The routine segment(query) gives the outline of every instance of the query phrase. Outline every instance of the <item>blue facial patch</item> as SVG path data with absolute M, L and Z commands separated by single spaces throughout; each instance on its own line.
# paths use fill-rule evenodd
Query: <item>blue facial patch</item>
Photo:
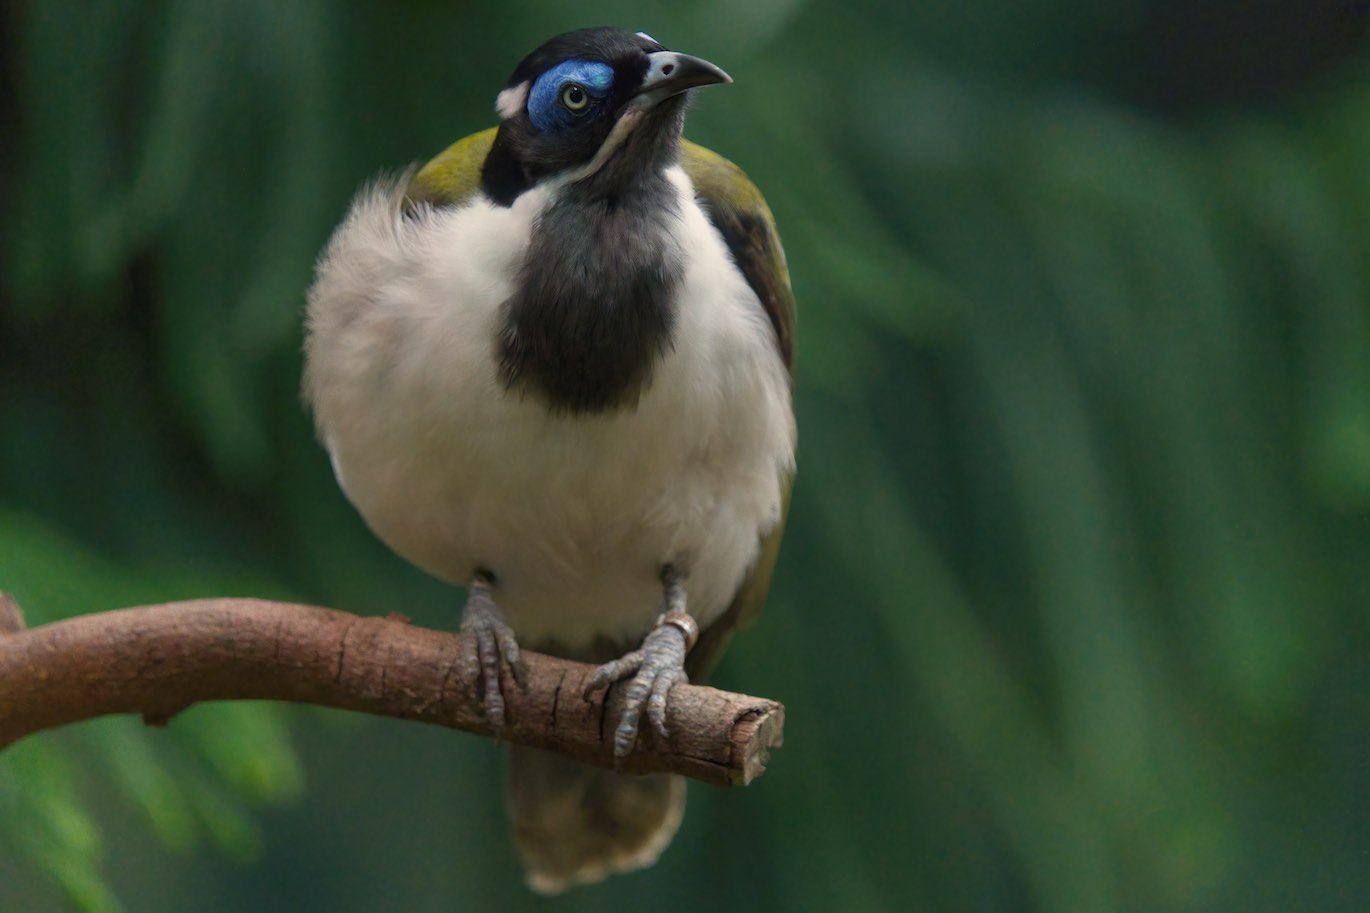
M 602 62 L 575 59 L 564 61 L 541 75 L 532 85 L 527 104 L 528 115 L 539 131 L 546 132 L 567 128 L 597 109 L 612 87 L 614 79 L 614 71 L 610 65 Z M 582 87 L 590 97 L 590 103 L 579 112 L 568 109 L 562 100 L 563 89 L 572 84 Z

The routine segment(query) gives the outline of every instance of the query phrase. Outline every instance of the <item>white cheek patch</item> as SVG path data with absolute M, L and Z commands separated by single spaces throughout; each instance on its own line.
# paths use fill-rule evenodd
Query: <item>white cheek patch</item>
M 525 81 L 516 86 L 504 89 L 498 94 L 495 107 L 496 111 L 502 119 L 509 119 L 518 115 L 523 109 L 526 103 L 529 90 L 529 83 Z

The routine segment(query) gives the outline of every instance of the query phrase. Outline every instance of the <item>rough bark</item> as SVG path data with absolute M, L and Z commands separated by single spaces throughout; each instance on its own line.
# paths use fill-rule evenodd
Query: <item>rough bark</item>
M 523 652 L 528 674 L 526 691 L 505 674 L 506 725 L 496 734 L 483 715 L 478 695 L 459 673 L 462 641 L 457 634 L 415 627 L 401 617 L 365 617 L 313 606 L 249 599 L 204 599 L 94 613 L 25 630 L 17 603 L 0 593 L 0 748 L 32 733 L 105 714 L 138 712 L 151 725 L 160 725 L 191 704 L 210 700 L 251 699 L 306 703 L 436 724 L 557 752 L 591 764 L 613 768 L 613 734 L 623 688 L 613 687 L 586 700 L 581 695 L 594 667 L 546 655 Z M 763 772 L 768 750 L 781 744 L 784 709 L 778 702 L 692 685 L 678 685 L 671 691 L 666 745 L 644 721 L 636 750 L 618 768 L 633 773 L 669 771 L 717 785 L 745 785 Z

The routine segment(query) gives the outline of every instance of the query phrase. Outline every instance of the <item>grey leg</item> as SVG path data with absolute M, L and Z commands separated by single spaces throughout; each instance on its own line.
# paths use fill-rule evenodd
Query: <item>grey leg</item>
M 483 688 L 483 703 L 486 716 L 496 730 L 502 729 L 505 721 L 505 704 L 500 685 L 501 662 L 507 663 L 516 682 L 520 687 L 526 687 L 526 674 L 514 634 L 493 599 L 490 578 L 479 573 L 470 584 L 460 630 L 464 640 L 461 673 L 471 688 Z

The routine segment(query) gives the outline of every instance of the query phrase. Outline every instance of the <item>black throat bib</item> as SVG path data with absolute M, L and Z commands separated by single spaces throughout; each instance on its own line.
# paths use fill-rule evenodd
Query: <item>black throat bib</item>
M 516 292 L 506 304 L 498 347 L 500 375 L 507 388 L 537 394 L 556 412 L 595 413 L 633 406 L 650 381 L 655 362 L 670 348 L 675 320 L 675 296 L 684 270 L 680 249 L 668 230 L 679 218 L 677 194 L 665 175 L 657 171 L 610 195 L 578 183 L 566 186 L 535 223 Z

